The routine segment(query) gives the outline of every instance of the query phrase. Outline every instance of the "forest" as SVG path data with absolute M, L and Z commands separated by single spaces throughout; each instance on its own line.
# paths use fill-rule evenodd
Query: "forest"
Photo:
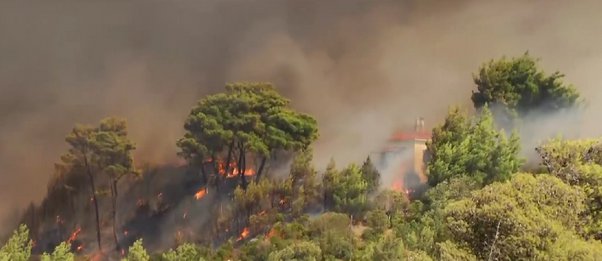
M 465 108 L 451 104 L 448 114 L 432 131 L 432 138 L 427 143 L 425 162 L 427 181 L 422 188 L 411 191 L 386 184 L 379 169 L 368 155 L 364 161 L 340 166 L 332 159 L 325 170 L 315 168 L 313 144 L 319 137 L 319 124 L 312 116 L 295 110 L 288 99 L 282 96 L 271 83 L 241 82 L 227 84 L 221 92 L 202 97 L 186 117 L 183 136 L 177 140 L 177 154 L 185 164 L 160 166 L 138 165 L 133 156 L 136 146 L 129 136 L 126 119 L 109 117 L 93 125 L 76 124 L 65 139 L 68 148 L 57 160 L 45 199 L 39 204 L 31 204 L 21 217 L 21 224 L 0 248 L 0 260 L 22 261 L 29 260 L 126 260 L 130 261 L 221 260 L 308 260 L 602 260 L 602 145 L 599 138 L 566 139 L 559 135 L 539 142 L 537 148 L 522 148 L 519 132 L 527 115 L 550 114 L 586 106 L 585 100 L 572 85 L 564 82 L 561 72 L 546 73 L 539 66 L 539 60 L 527 53 L 516 57 L 503 57 L 485 62 L 474 74 L 474 89 L 467 96 L 475 108 Z M 526 149 L 535 150 L 538 159 L 527 159 Z

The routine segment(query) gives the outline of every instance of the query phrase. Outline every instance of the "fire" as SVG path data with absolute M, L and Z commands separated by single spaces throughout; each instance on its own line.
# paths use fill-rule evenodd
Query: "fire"
M 200 200 L 201 199 L 205 196 L 206 196 L 207 192 L 207 189 L 206 188 L 202 188 L 197 192 L 196 192 L 194 196 L 196 200 Z
M 410 199 L 412 194 L 416 191 L 412 189 L 405 189 L 404 192 L 406 195 L 408 199 Z
M 412 189 L 408 189 L 404 188 L 404 185 L 402 181 L 400 180 L 396 180 L 398 181 L 394 181 L 392 186 L 392 190 L 404 193 L 409 199 L 410 194 L 414 192 L 413 191 Z
M 229 165 L 229 170 L 227 174 L 226 171 L 226 163 L 222 161 L 218 161 L 217 163 L 218 173 L 223 176 L 227 178 L 235 178 L 240 174 L 239 171 L 238 166 L 236 162 L 231 162 Z M 257 173 L 256 172 L 253 168 L 248 168 L 243 171 L 245 176 L 253 176 Z M 211 160 L 207 160 L 208 163 L 212 162 Z
M 92 255 L 92 257 L 88 260 L 93 261 L 99 261 L 104 260 L 105 257 L 104 256 L 102 252 L 99 251 Z
M 240 241 L 248 237 L 250 233 L 249 229 L 247 228 L 249 227 L 245 227 L 241 233 L 241 234 L 237 241 Z
M 273 228 L 272 227 L 268 233 L 267 233 L 266 237 L 269 239 L 277 235 L 277 233 L 275 229 Z
M 393 182 L 392 189 L 395 191 L 403 191 L 403 182 L 401 180 L 397 180 Z
M 81 228 L 78 227 L 70 236 L 67 241 L 67 242 L 71 244 L 73 241 L 77 239 L 77 237 L 81 231 Z

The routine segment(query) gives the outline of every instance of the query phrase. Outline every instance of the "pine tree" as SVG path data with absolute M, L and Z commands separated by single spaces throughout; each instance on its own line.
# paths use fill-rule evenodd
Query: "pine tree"
M 140 240 L 135 241 L 133 245 L 129 248 L 128 254 L 126 258 L 121 261 L 149 261 L 150 257 L 147 252 L 144 248 L 143 244 L 142 239 L 138 239 Z
M 492 182 L 505 180 L 518 170 L 523 161 L 519 156 L 520 149 L 518 136 L 513 133 L 509 140 L 502 129 L 497 131 L 491 111 L 484 106 L 474 123 L 462 112 L 455 108 L 450 111 L 443 125 L 435 128 L 433 132 L 433 140 L 426 144 L 429 156 L 427 164 L 429 183 L 431 187 L 455 177 L 467 176 L 484 185 Z
M 380 180 L 381 176 L 380 173 L 374 165 L 370 157 L 367 157 L 367 158 L 364 162 L 361 169 L 362 176 L 367 183 L 368 188 L 367 188 L 369 193 L 375 192 L 379 188 L 380 184 Z
M 31 251 L 33 244 L 29 237 L 29 230 L 26 225 L 20 225 L 19 227 L 13 234 L 2 248 L 0 248 L 0 261 L 28 261 L 31 255 Z

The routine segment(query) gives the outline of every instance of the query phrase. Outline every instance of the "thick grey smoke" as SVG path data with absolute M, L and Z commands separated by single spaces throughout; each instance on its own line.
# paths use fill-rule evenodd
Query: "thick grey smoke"
M 137 157 L 138 162 L 162 163 L 175 161 L 175 141 L 181 133 L 183 120 L 194 102 L 204 94 L 220 91 L 225 82 L 244 80 L 272 81 L 292 100 L 296 108 L 316 116 L 321 127 L 321 138 L 315 148 L 317 164 L 322 165 L 332 156 L 343 162 L 360 160 L 379 147 L 393 129 L 411 125 L 416 116 L 425 116 L 428 124 L 440 120 L 449 104 L 467 104 L 473 87 L 471 75 L 483 61 L 503 55 L 518 55 L 526 50 L 543 59 L 546 70 L 561 70 L 594 105 L 602 93 L 597 90 L 599 72 L 602 67 L 602 37 L 598 32 L 602 22 L 597 16 L 602 4 L 597 1 L 426 1 L 422 0 L 376 1 L 351 0 L 329 1 L 152 1 L 22 1 L 0 0 L 0 217 L 13 212 L 13 206 L 39 199 L 45 192 L 45 185 L 52 172 L 52 165 L 66 148 L 63 139 L 74 123 L 94 123 L 106 115 L 124 116 L 129 120 L 132 136 L 138 144 Z

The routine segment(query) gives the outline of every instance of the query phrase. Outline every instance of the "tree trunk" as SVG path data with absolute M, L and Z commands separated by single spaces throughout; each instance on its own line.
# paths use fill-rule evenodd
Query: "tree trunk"
M 235 143 L 234 138 L 229 145 L 228 150 L 227 158 L 225 164 L 224 171 L 225 169 L 225 175 L 229 175 L 228 174 L 230 170 L 230 166 L 232 159 L 232 155 Z
M 92 199 L 94 204 L 95 216 L 97 240 L 98 247 L 99 251 L 102 251 L 101 240 L 100 222 L 99 213 L 98 202 L 95 189 L 95 185 L 94 178 L 90 169 L 90 168 L 87 157 L 85 155 L 85 151 L 84 154 L 84 163 L 87 173 L 89 180 L 90 187 L 92 191 Z
M 207 174 L 205 168 L 205 162 L 202 161 L 200 168 L 201 168 L 201 175 L 202 181 L 204 185 L 207 185 L 208 181 Z
M 117 218 L 116 220 L 117 214 L 117 199 L 118 195 L 117 188 L 117 184 L 118 180 L 113 178 L 111 186 L 112 198 L 112 224 L 113 236 L 115 244 L 115 248 L 118 253 L 121 249 L 117 235 Z
M 212 155 L 211 157 L 211 161 L 213 165 L 214 173 L 214 185 L 216 189 L 217 194 L 219 195 L 220 189 L 219 178 L 220 176 L 218 162 L 217 164 L 215 155 Z
M 256 175 L 255 182 L 259 182 L 261 176 L 263 172 L 265 165 L 267 161 L 267 157 L 265 156 L 263 156 L 263 157 Z
M 248 182 L 247 184 L 247 182 L 244 169 L 244 157 L 245 159 L 244 150 L 244 143 L 241 142 L 239 146 L 239 153 L 238 168 L 238 172 L 239 176 L 241 179 L 241 184 L 243 189 L 246 190 Z

